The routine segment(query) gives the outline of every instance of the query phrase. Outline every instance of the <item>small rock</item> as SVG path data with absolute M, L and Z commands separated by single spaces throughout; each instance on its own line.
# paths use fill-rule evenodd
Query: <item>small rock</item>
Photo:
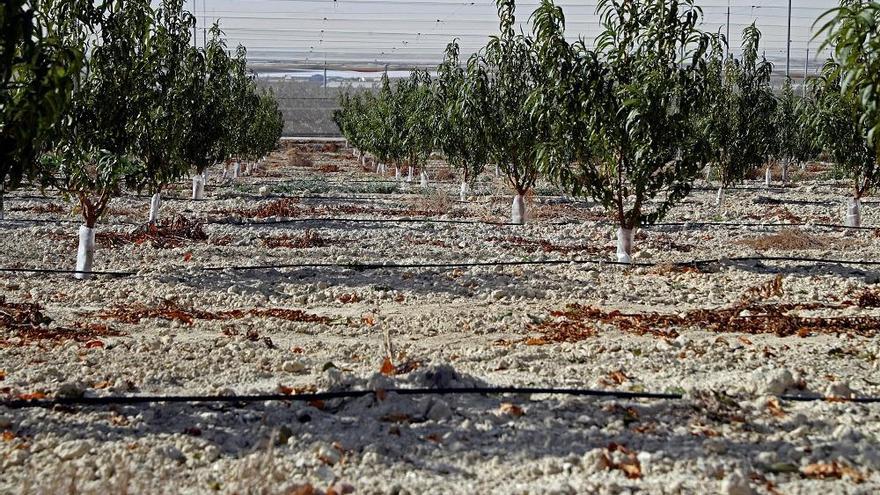
M 85 387 L 83 384 L 76 382 L 68 382 L 62 384 L 58 389 L 56 394 L 58 397 L 71 398 L 82 398 L 85 392 Z
M 825 395 L 829 397 L 844 398 L 851 398 L 856 396 L 858 394 L 853 390 L 852 390 L 847 382 L 833 382 L 826 387 Z
M 787 369 L 781 368 L 769 372 L 766 377 L 763 388 L 765 393 L 773 395 L 781 395 L 788 389 L 795 385 L 795 381 L 791 372 Z
M 595 448 L 583 454 L 582 465 L 587 474 L 596 473 L 605 470 L 607 467 L 607 463 L 603 449 L 599 448 Z
M 725 478 L 722 483 L 721 489 L 721 493 L 728 495 L 753 495 L 754 491 L 750 486 L 748 481 L 741 471 L 736 470 Z
M 341 481 L 335 483 L 327 489 L 328 494 L 332 493 L 336 495 L 345 495 L 350 494 L 355 492 L 354 486 L 346 482 Z
M 74 440 L 63 442 L 54 449 L 54 453 L 62 460 L 69 460 L 84 456 L 89 452 L 90 446 L 84 440 Z
M 306 367 L 302 362 L 296 361 L 286 361 L 282 364 L 281 369 L 285 372 L 296 373 L 303 372 Z
M 453 414 L 453 411 L 447 403 L 441 400 L 435 400 L 430 406 L 425 415 L 428 420 L 438 421 L 450 418 Z

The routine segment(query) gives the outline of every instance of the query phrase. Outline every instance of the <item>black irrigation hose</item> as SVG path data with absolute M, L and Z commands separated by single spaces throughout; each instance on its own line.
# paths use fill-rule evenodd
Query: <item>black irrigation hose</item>
M 710 264 L 721 264 L 734 262 L 765 261 L 781 261 L 851 265 L 878 266 L 880 261 L 767 256 L 753 256 L 695 260 L 678 262 L 659 262 L 655 263 L 641 262 L 628 263 L 610 260 L 596 259 L 583 260 L 573 259 L 502 261 L 431 263 L 308 263 L 214 267 L 203 267 L 196 269 L 203 272 L 265 270 L 300 268 L 336 268 L 357 270 L 434 268 L 466 268 L 471 267 L 559 265 L 572 264 L 590 264 L 635 267 L 651 267 L 667 265 L 680 266 L 700 266 Z M 134 271 L 101 271 L 81 272 L 74 270 L 0 267 L 0 272 L 9 272 L 57 274 L 69 274 L 82 273 L 120 277 L 136 275 Z
M 310 223 L 315 222 L 338 223 L 425 223 L 448 224 L 475 225 L 514 226 L 516 225 L 522 225 L 508 222 L 497 222 L 473 220 L 438 219 L 428 218 L 371 218 L 310 217 L 306 218 L 290 218 L 274 220 L 245 220 L 241 221 L 219 220 L 215 220 L 204 222 L 208 224 L 219 225 L 244 226 L 273 225 L 297 223 Z M 575 222 L 549 222 L 536 225 L 558 226 L 571 224 Z
M 277 401 L 309 402 L 348 398 L 357 398 L 384 393 L 395 393 L 401 395 L 487 395 L 510 394 L 539 394 L 596 397 L 624 399 L 679 400 L 685 398 L 683 393 L 634 392 L 570 388 L 540 387 L 506 387 L 460 387 L 438 388 L 396 388 L 381 390 L 358 390 L 296 394 L 219 395 L 201 396 L 197 395 L 165 396 L 125 396 L 81 397 L 77 398 L 63 397 L 47 399 L 25 400 L 21 399 L 0 401 L 0 406 L 12 409 L 31 408 L 52 408 L 56 406 L 67 406 L 80 405 L 89 406 L 141 404 L 146 403 L 247 403 Z M 817 396 L 801 396 L 779 395 L 779 399 L 786 401 L 810 402 L 817 401 L 865 403 L 880 403 L 880 397 L 860 397 L 845 399 Z
M 128 271 L 84 271 L 61 269 L 46 269 L 26 268 L 0 267 L 0 272 L 19 273 L 61 274 L 76 274 L 101 275 L 115 277 L 125 277 L 134 275 L 138 272 Z

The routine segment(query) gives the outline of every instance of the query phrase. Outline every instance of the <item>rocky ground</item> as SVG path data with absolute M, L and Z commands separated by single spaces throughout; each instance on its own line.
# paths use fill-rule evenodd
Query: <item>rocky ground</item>
M 837 260 L 878 260 L 880 241 L 874 229 L 848 230 L 820 226 L 841 223 L 847 188 L 816 164 L 793 174 L 790 187 L 768 189 L 754 180 L 728 194 L 723 208 L 714 207 L 715 192 L 703 182 L 666 220 L 636 234 L 636 267 L 612 266 L 615 228 L 596 204 L 568 199 L 546 183 L 529 200 L 530 221 L 524 226 L 503 225 L 510 210 L 510 191 L 490 172 L 481 177 L 472 199 L 459 202 L 457 181 L 441 162 L 432 161 L 429 188 L 364 171 L 347 150 L 304 146 L 277 153 L 255 174 L 224 184 L 213 169 L 206 201 L 187 201 L 186 183 L 166 193 L 159 230 L 138 227 L 147 218 L 148 199 L 130 193 L 116 200 L 99 228 L 95 270 L 135 272 L 125 277 L 98 276 L 82 283 L 65 274 L 3 273 L 0 277 L 0 390 L 4 400 L 64 396 L 288 393 L 332 390 L 501 385 L 566 387 L 685 394 L 682 400 L 613 399 L 554 395 L 377 396 L 306 403 L 159 404 L 15 409 L 0 407 L 0 492 L 9 493 L 523 493 L 875 493 L 880 487 L 880 405 L 853 403 L 846 398 L 880 396 L 880 296 L 878 267 L 829 261 L 736 260 L 743 257 L 804 257 Z M 62 199 L 24 190 L 6 196 L 7 220 L 0 223 L 0 267 L 73 269 L 78 215 Z M 866 201 L 863 225 L 880 225 L 880 207 Z M 795 403 L 778 395 L 827 396 L 833 399 Z M 495 261 L 548 263 L 450 266 Z M 691 266 L 673 263 L 706 259 L 722 261 Z M 396 266 L 359 268 L 354 263 Z

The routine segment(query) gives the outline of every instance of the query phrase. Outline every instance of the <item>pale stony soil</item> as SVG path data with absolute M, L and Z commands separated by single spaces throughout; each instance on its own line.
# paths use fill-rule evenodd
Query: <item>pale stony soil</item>
M 510 193 L 490 173 L 482 177 L 474 202 L 460 203 L 456 181 L 432 184 L 428 191 L 360 170 L 347 154 L 314 153 L 315 168 L 290 167 L 278 158 L 254 176 L 209 189 L 205 202 L 166 199 L 161 215 L 204 220 L 208 239 L 161 250 L 147 243 L 112 248 L 99 243 L 95 270 L 136 270 L 137 276 L 76 282 L 68 275 L 0 274 L 0 294 L 9 302 L 39 302 L 52 327 L 104 323 L 123 335 L 74 340 L 26 340 L 14 329 L 0 328 L 0 387 L 6 400 L 25 394 L 65 395 L 274 393 L 291 387 L 329 390 L 488 385 L 552 386 L 685 393 L 685 400 L 628 400 L 546 396 L 369 397 L 314 404 L 275 402 L 246 405 L 149 405 L 0 410 L 1 493 L 309 493 L 307 486 L 324 492 L 387 493 L 875 493 L 880 487 L 880 404 L 776 402 L 772 394 L 880 396 L 880 342 L 878 338 L 814 333 L 804 337 L 748 334 L 689 326 L 666 338 L 624 331 L 611 323 L 587 322 L 596 332 L 576 342 L 553 343 L 540 333 L 538 325 L 559 320 L 552 313 L 572 302 L 635 314 L 679 314 L 690 310 L 727 307 L 780 276 L 781 291 L 756 296 L 761 303 L 823 303 L 830 307 L 796 310 L 805 316 L 880 316 L 880 309 L 839 304 L 872 290 L 880 276 L 878 268 L 827 263 L 727 262 L 693 272 L 583 262 L 613 259 L 615 229 L 591 203 L 566 201 L 544 183 L 529 207 L 534 220 L 525 226 L 443 223 L 298 222 L 237 226 L 221 223 L 282 196 L 301 196 L 302 217 L 417 218 L 430 210 L 434 219 L 506 221 Z M 636 261 L 656 263 L 762 255 L 878 260 L 880 241 L 873 230 L 847 231 L 805 226 L 817 249 L 759 251 L 741 242 L 778 232 L 778 227 L 654 226 L 638 235 Z M 750 188 L 728 192 L 725 208 L 715 208 L 713 190 L 697 190 L 668 216 L 670 221 L 841 223 L 844 187 L 809 175 L 787 188 L 767 190 L 751 181 Z M 7 218 L 68 220 L 72 222 L 0 222 L 0 267 L 72 268 L 77 218 L 59 198 L 31 199 L 32 191 L 20 191 L 7 197 Z M 124 316 L 140 305 L 210 311 L 288 308 L 328 318 L 320 324 L 247 315 L 223 320 L 194 319 L 193 324 L 153 317 L 129 324 L 96 314 L 116 305 Z M 342 266 L 201 271 L 206 267 L 320 263 L 449 263 L 556 259 L 579 260 L 568 264 L 354 270 Z M 115 201 L 99 231 L 128 232 L 147 215 L 147 199 L 129 195 Z M 307 228 L 329 244 L 321 248 L 265 247 L 266 238 L 302 238 Z M 418 363 L 415 370 L 392 377 L 379 375 L 388 332 L 397 364 Z M 862 224 L 880 226 L 880 205 L 866 204 Z M 343 167 L 337 174 L 317 171 L 325 163 Z M 824 480 L 815 470 L 836 464 Z M 170 197 L 187 196 L 184 183 Z

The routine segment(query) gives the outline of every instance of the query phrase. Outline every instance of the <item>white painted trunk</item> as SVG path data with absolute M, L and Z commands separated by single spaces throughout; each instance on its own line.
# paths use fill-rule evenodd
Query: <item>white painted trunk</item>
M 244 175 L 248 175 L 247 176 L 251 175 L 252 171 L 252 166 L 251 162 L 247 162 L 245 165 L 245 168 Z
M 845 222 L 845 226 L 850 227 L 860 227 L 861 211 L 861 203 L 859 198 L 849 198 L 847 205 Z
M 463 181 L 460 186 L 460 201 L 465 201 L 467 200 L 468 192 L 468 185 L 466 181 Z
M 366 156 L 362 154 L 360 157 L 360 163 L 362 167 L 366 165 Z
M 526 219 L 526 210 L 524 200 L 521 195 L 517 194 L 514 198 L 512 203 L 511 210 L 511 223 L 520 225 L 525 223 Z
M 408 182 L 412 182 L 413 178 L 413 170 L 412 166 L 409 166 L 408 169 L 408 175 L 406 181 Z
M 79 229 L 79 241 L 77 255 L 76 272 L 92 272 L 95 247 L 95 229 L 82 225 Z M 75 273 L 74 278 L 82 280 L 92 277 L 87 273 Z
M 495 168 L 495 177 L 499 177 L 500 175 L 500 170 L 498 165 L 496 163 Z
M 425 188 L 427 188 L 429 184 L 427 172 L 423 170 L 420 175 L 420 187 Z
M 785 162 L 782 167 L 782 171 L 781 180 L 783 185 L 786 185 L 788 181 L 788 171 L 789 163 Z
M 379 174 L 381 171 L 382 164 L 381 163 L 377 161 L 375 165 L 375 173 Z
M 724 199 L 724 189 L 721 185 L 718 189 L 716 196 L 715 205 L 719 207 L 723 205 Z
M 395 166 L 395 179 L 397 179 L 399 180 L 401 176 L 399 167 L 397 166 Z
M 232 165 L 231 176 L 232 179 L 236 179 L 239 177 L 240 169 L 240 163 L 235 161 Z
M 625 263 L 632 263 L 633 232 L 633 229 L 626 229 L 622 227 L 619 227 L 617 233 L 617 246 L 616 253 L 618 262 Z
M 770 167 L 768 166 L 765 171 L 765 186 L 769 188 L 771 185 L 772 179 L 772 175 Z
M 197 174 L 192 177 L 192 200 L 202 200 L 204 196 L 204 187 L 205 179 L 203 175 Z
M 710 182 L 712 169 L 710 164 L 706 164 L 704 172 L 705 178 L 706 183 Z
M 151 197 L 150 206 L 149 219 L 149 223 L 154 223 L 158 221 L 159 215 L 159 211 L 161 207 L 161 197 L 160 193 L 156 193 Z

